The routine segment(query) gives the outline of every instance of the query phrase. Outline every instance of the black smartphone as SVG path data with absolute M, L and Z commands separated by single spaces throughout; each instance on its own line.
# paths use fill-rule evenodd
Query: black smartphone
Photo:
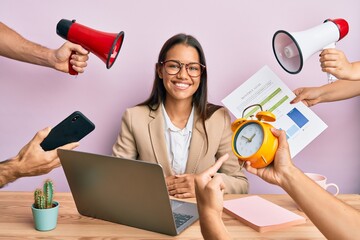
M 76 111 L 70 115 L 52 129 L 47 137 L 43 141 L 40 145 L 46 151 L 52 150 L 59 147 L 72 142 L 77 142 L 88 134 L 95 129 L 95 125 L 84 115 L 80 111 Z

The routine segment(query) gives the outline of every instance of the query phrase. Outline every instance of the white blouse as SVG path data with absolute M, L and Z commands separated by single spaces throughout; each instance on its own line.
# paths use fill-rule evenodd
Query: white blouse
M 170 119 L 167 113 L 163 104 L 161 104 L 164 117 L 165 121 L 165 137 L 167 145 L 167 150 L 170 163 L 173 170 L 175 174 L 181 174 L 185 173 L 188 156 L 189 152 L 189 148 L 192 134 L 193 123 L 194 119 L 194 107 L 193 105 L 192 110 L 186 125 L 184 129 L 180 129 L 173 124 Z

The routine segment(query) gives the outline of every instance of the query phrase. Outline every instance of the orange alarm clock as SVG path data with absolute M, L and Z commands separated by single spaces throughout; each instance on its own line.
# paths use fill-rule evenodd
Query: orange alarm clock
M 251 166 L 255 168 L 263 168 L 270 164 L 274 159 L 275 154 L 278 147 L 278 139 L 274 136 L 270 130 L 273 126 L 266 122 L 273 122 L 277 119 L 274 114 L 268 111 L 263 111 L 261 104 L 253 104 L 244 109 L 242 117 L 234 121 L 231 126 L 233 132 L 232 141 L 232 149 L 234 153 L 243 164 L 247 161 L 251 161 Z M 245 112 L 248 108 L 259 106 L 260 110 L 256 115 L 256 119 L 247 119 L 243 117 Z

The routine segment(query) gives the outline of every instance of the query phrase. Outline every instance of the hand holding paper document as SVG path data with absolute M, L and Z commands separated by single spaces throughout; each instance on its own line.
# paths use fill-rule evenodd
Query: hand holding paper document
M 328 127 L 313 111 L 301 102 L 294 104 L 290 104 L 291 99 L 296 96 L 279 78 L 268 66 L 265 66 L 256 73 L 226 97 L 221 101 L 236 118 L 240 118 L 244 109 L 248 106 L 254 104 L 259 104 L 266 110 L 273 113 L 276 117 L 276 121 L 272 125 L 276 128 L 284 130 L 286 133 L 292 159 L 297 154 L 319 135 Z M 243 117 L 249 117 L 257 112 L 260 108 L 254 108 Z

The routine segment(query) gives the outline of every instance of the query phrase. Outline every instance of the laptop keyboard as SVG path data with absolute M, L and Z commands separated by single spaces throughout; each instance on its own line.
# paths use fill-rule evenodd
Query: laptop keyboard
M 175 221 L 176 227 L 177 228 L 179 228 L 181 226 L 193 217 L 194 216 L 183 214 L 177 213 L 173 213 Z

